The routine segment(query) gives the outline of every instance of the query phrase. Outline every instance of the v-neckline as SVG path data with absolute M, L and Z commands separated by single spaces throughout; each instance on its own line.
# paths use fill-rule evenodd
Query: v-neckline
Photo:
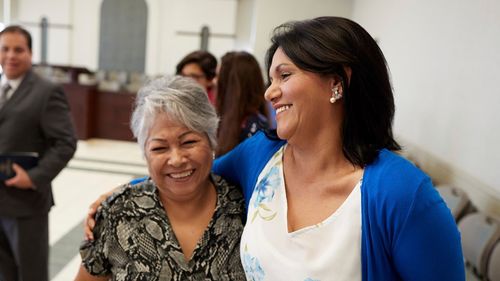
M 279 170 L 280 180 L 280 191 L 283 195 L 281 201 L 282 199 L 283 213 L 283 218 L 284 222 L 285 232 L 289 237 L 293 237 L 309 231 L 320 227 L 333 221 L 337 216 L 341 214 L 346 205 L 356 197 L 356 193 L 360 191 L 363 177 L 357 182 L 349 194 L 346 198 L 335 211 L 333 211 L 330 215 L 320 222 L 315 224 L 305 226 L 300 228 L 293 231 L 289 231 L 288 210 L 288 201 L 286 189 L 286 185 L 284 169 L 285 161 L 285 150 L 288 144 L 284 144 L 277 153 L 281 153 L 281 161 L 276 162 Z

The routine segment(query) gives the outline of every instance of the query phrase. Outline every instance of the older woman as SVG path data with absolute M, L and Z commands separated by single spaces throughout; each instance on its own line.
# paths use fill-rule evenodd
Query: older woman
M 170 280 L 245 280 L 239 256 L 239 241 L 242 229 L 243 203 L 241 193 L 238 189 L 227 184 L 223 179 L 210 173 L 216 142 L 218 118 L 203 89 L 191 79 L 176 77 L 171 79 L 161 78 L 151 82 L 140 90 L 132 118 L 132 129 L 146 158 L 151 178 L 139 184 L 139 188 L 131 188 L 130 184 L 125 185 L 105 202 L 97 215 L 93 241 L 85 241 L 81 247 L 82 264 L 76 280 Z

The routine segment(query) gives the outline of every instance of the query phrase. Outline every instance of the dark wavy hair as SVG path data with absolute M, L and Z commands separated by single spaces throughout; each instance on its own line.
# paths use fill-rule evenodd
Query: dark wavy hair
M 199 65 L 203 72 L 205 76 L 208 80 L 212 80 L 216 76 L 217 60 L 214 55 L 206 51 L 198 50 L 188 54 L 177 64 L 176 69 L 176 74 L 180 76 L 185 65 L 192 63 Z
M 393 92 L 390 81 L 389 72 L 384 55 L 375 41 L 360 25 L 348 19 L 339 17 L 320 17 L 310 20 L 289 22 L 276 27 L 271 40 L 272 44 L 266 53 L 266 65 L 268 72 L 275 52 L 280 47 L 296 66 L 303 70 L 327 76 L 336 75 L 340 77 L 344 87 L 343 103 L 344 113 L 341 130 L 343 152 L 346 158 L 353 164 L 363 167 L 373 162 L 378 155 L 378 151 L 385 148 L 394 151 L 401 150 L 400 146 L 393 137 L 392 124 L 395 110 Z M 352 71 L 350 80 L 344 68 L 349 67 Z
M 243 51 L 235 52 L 227 52 L 221 59 L 220 71 L 217 80 L 217 109 L 221 119 L 219 128 L 218 147 L 217 155 L 221 155 L 227 152 L 237 145 L 240 141 L 240 134 L 242 130 L 242 125 L 248 115 L 259 113 L 265 116 L 269 121 L 269 115 L 264 97 L 265 85 L 263 75 L 260 67 L 254 56 L 249 53 Z
M 3 34 L 8 33 L 16 33 L 20 34 L 25 37 L 29 50 L 32 51 L 32 38 L 30 34 L 27 30 L 22 27 L 18 25 L 11 25 L 4 28 L 4 29 L 0 31 L 0 38 Z

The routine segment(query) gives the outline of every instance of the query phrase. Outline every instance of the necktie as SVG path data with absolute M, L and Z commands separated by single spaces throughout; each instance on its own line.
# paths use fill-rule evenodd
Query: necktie
M 0 110 L 6 102 L 7 100 L 7 95 L 11 87 L 8 82 L 2 88 L 0 94 Z

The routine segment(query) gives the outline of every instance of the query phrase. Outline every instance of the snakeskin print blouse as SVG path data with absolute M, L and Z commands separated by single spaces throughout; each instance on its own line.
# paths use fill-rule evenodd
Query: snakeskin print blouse
M 158 195 L 154 184 L 150 179 L 134 186 L 128 184 L 104 202 L 96 217 L 96 225 L 94 229 L 95 241 L 84 241 L 80 248 L 83 265 L 90 274 L 100 276 L 111 275 L 113 280 L 127 281 L 132 280 L 246 280 L 240 260 L 239 247 L 241 234 L 243 229 L 242 218 L 244 214 L 243 203 L 241 192 L 237 187 L 231 186 L 218 176 L 212 174 L 212 178 L 217 190 L 217 205 L 213 216 L 208 226 L 197 245 L 190 260 L 185 262 L 183 253 L 173 231 Z

